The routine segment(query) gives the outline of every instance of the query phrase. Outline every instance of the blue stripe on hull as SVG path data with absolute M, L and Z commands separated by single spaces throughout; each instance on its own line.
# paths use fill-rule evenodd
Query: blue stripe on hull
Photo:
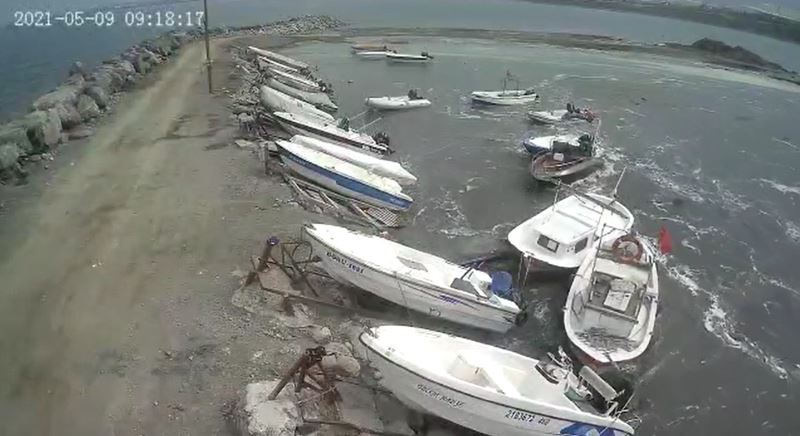
M 389 208 L 406 210 L 411 207 L 412 202 L 385 192 L 356 180 L 339 174 L 305 160 L 291 153 L 282 148 L 283 156 L 298 164 L 334 181 L 338 185 L 348 190 L 355 192 L 373 199 Z

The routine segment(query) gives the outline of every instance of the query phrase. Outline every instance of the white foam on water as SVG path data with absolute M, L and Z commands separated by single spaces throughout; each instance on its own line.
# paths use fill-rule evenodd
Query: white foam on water
M 791 221 L 785 221 L 784 223 L 785 233 L 787 237 L 791 239 L 795 243 L 800 244 L 800 227 L 795 223 Z
M 623 111 L 633 115 L 643 118 L 647 116 L 639 112 L 633 110 L 629 108 L 624 108 Z
M 764 184 L 782 193 L 787 194 L 792 194 L 800 196 L 800 187 L 796 186 L 791 186 L 785 185 L 769 179 L 762 178 L 758 180 L 763 184 Z
M 796 150 L 800 151 L 800 146 L 798 146 L 792 143 L 787 140 L 782 139 L 773 137 L 772 141 L 780 143 L 785 145 L 795 150 Z

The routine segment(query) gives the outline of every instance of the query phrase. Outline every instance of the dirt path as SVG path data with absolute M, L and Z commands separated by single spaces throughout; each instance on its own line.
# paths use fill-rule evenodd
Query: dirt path
M 244 259 L 268 230 L 280 230 L 279 222 L 298 222 L 293 212 L 269 212 L 275 199 L 289 195 L 259 176 L 260 164 L 244 151 L 226 149 L 237 127 L 230 121 L 224 94 L 207 95 L 201 45 L 192 43 L 149 86 L 124 96 L 115 115 L 105 121 L 74 163 L 58 169 L 39 196 L 0 219 L 0 226 L 16 225 L 12 233 L 7 227 L 0 236 L 4 253 L 0 265 L 0 434 L 118 435 L 129 434 L 213 434 L 225 431 L 219 412 L 221 400 L 242 386 L 237 380 L 266 371 L 249 357 L 259 344 L 241 337 L 255 323 L 229 307 L 230 292 L 236 281 L 230 271 L 245 267 Z M 222 49 L 217 48 L 217 85 L 226 85 L 230 69 Z

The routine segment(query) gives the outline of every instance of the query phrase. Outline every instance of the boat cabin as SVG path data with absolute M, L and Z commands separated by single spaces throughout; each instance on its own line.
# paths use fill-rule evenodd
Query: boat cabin
M 602 329 L 604 334 L 627 339 L 640 323 L 639 318 L 644 302 L 657 296 L 648 294 L 648 290 L 652 289 L 652 260 L 648 254 L 642 260 L 630 262 L 621 261 L 617 253 L 601 247 L 597 254 L 591 275 L 588 292 L 576 293 L 571 309 L 581 321 L 582 325 L 590 325 L 594 328 Z

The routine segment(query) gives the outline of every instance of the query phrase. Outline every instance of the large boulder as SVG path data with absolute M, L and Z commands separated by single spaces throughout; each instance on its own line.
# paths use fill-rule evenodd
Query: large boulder
M 84 66 L 80 61 L 75 61 L 72 65 L 69 70 L 69 74 L 70 76 L 79 75 L 85 78 L 88 77 L 88 73 Z
M 26 116 L 25 121 L 27 128 L 27 135 L 33 147 L 32 152 L 36 154 L 45 152 L 59 143 L 61 139 L 62 125 L 58 110 L 53 108 L 46 111 L 34 111 Z
M 103 109 L 107 107 L 109 103 L 109 98 L 107 93 L 103 87 L 97 85 L 93 85 L 86 88 L 85 93 L 87 96 L 91 97 L 100 109 Z
M 70 75 L 64 83 L 73 87 L 81 91 L 85 88 L 86 82 L 84 76 L 80 74 L 74 74 Z
M 101 114 L 98 106 L 96 102 L 89 96 L 84 94 L 79 97 L 78 102 L 76 108 L 80 116 L 83 121 L 89 120 L 97 117 Z
M 15 120 L 0 127 L 0 144 L 14 144 L 20 154 L 25 155 L 32 153 L 34 149 L 34 147 L 28 136 L 26 123 L 22 120 Z
M 124 82 L 123 77 L 118 74 L 111 65 L 102 65 L 93 72 L 90 77 L 90 84 L 89 89 L 93 86 L 99 87 L 107 94 L 115 92 L 121 89 Z
M 292 383 L 287 384 L 275 400 L 269 400 L 268 396 L 277 384 L 279 380 L 273 380 L 248 384 L 238 400 L 231 417 L 237 435 L 244 436 L 294 436 L 300 419 L 299 412 L 293 400 L 293 393 L 294 389 Z
M 133 64 L 135 68 L 136 72 L 137 72 L 143 75 L 149 72 L 150 66 L 146 59 L 144 54 L 140 53 L 137 56 Z
M 61 105 L 72 105 L 76 104 L 78 97 L 81 93 L 81 87 L 70 85 L 62 85 L 55 90 L 41 96 L 34 101 L 33 106 L 33 110 L 46 110 Z
M 70 104 L 60 104 L 55 107 L 60 118 L 62 124 L 62 128 L 69 129 L 78 125 L 82 122 L 81 116 L 74 105 Z
M 18 175 L 20 168 L 17 161 L 20 156 L 19 150 L 16 144 L 10 143 L 12 144 L 0 144 L 0 181 L 6 181 L 11 179 Z

